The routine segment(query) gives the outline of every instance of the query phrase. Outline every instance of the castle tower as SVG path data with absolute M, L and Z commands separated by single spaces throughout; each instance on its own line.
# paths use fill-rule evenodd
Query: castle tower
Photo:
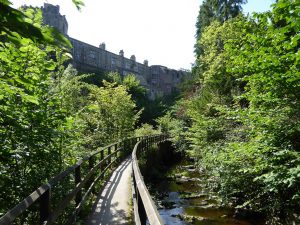
M 106 45 L 103 41 L 99 46 L 100 49 L 105 50 L 106 50 Z
M 148 60 L 144 60 L 143 64 L 148 67 Z
M 136 58 L 135 55 L 131 55 L 130 59 L 135 62 L 136 62 Z
M 55 6 L 47 3 L 44 3 L 44 7 L 41 8 L 43 13 L 43 23 L 47 25 L 51 26 L 55 28 L 62 33 L 66 35 L 67 35 L 68 31 L 68 24 L 66 19 L 65 16 L 61 15 L 59 11 L 60 11 L 60 9 L 58 5 Z

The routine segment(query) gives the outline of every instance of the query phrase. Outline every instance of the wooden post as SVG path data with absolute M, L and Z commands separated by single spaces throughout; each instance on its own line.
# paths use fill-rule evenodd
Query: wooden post
M 140 193 L 137 191 L 136 190 L 137 195 L 136 193 L 137 197 L 138 208 L 140 219 L 141 225 L 146 225 L 146 221 L 147 217 L 144 206 L 142 200 L 140 196 Z
M 94 163 L 93 156 L 92 156 L 88 159 L 89 163 L 89 169 L 92 169 L 94 165 Z
M 128 149 L 127 147 L 128 139 L 124 139 L 122 143 L 123 144 L 123 148 L 120 155 L 123 155 L 123 157 L 126 157 L 128 154 L 127 148 Z
M 100 160 L 101 162 L 104 158 L 104 149 L 102 149 L 102 151 L 100 153 Z M 104 168 L 103 162 L 100 167 L 100 172 L 101 174 L 103 170 Z M 105 177 L 104 176 L 104 174 L 103 174 L 101 178 Z
M 120 152 L 116 152 L 118 149 L 118 144 L 117 142 L 114 146 L 114 150 L 116 153 L 115 152 L 115 157 L 117 164 L 119 162 L 118 155 L 120 156 Z
M 48 221 L 50 217 L 51 210 L 50 206 L 51 202 L 51 189 L 50 187 L 40 198 L 40 224 L 44 224 L 46 220 L 47 221 Z
M 92 170 L 94 166 L 94 160 L 92 155 L 88 160 L 89 162 L 89 169 Z M 89 179 L 89 182 L 87 182 L 87 189 L 90 187 L 93 182 L 93 181 L 95 177 L 94 173 Z M 93 194 L 95 189 L 95 188 L 93 186 L 92 191 Z
M 104 149 L 102 149 L 102 151 L 100 153 L 100 161 L 104 159 Z
M 79 164 L 79 166 L 75 168 L 75 185 L 79 184 L 81 181 L 81 167 Z M 80 189 L 78 193 L 77 192 L 75 199 L 76 205 L 77 207 L 80 203 L 82 199 L 82 190 Z
M 111 154 L 111 147 L 108 147 L 108 156 Z M 108 163 L 109 165 L 111 162 L 111 157 L 108 157 Z

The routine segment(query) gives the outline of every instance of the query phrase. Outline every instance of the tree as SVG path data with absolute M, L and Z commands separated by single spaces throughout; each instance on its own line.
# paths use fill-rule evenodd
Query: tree
M 6 35 L 13 35 L 0 44 L 0 175 L 0 215 L 2 215 L 43 183 L 75 162 L 77 158 L 88 154 L 96 148 L 128 136 L 132 136 L 135 124 L 139 116 L 135 109 L 135 104 L 125 86 L 112 84 L 107 82 L 101 87 L 83 82 L 88 75 L 77 76 L 77 72 L 73 67 L 64 68 L 65 62 L 69 59 L 67 54 L 57 46 L 38 41 L 33 36 L 16 35 L 15 31 Z M 35 8 L 27 8 L 22 14 L 26 19 L 27 23 L 33 23 L 41 31 L 45 30 L 41 25 L 41 11 Z M 22 217 L 16 222 L 22 224 L 35 224 L 37 214 L 28 212 L 30 216 L 26 219 Z M 58 192 L 65 193 L 63 187 L 57 187 Z M 17 42 L 10 39 L 17 37 Z
M 222 22 L 222 23 L 231 18 L 233 18 L 237 16 L 241 13 L 242 9 L 241 5 L 247 3 L 247 0 L 216 0 L 214 3 L 214 9 L 215 7 L 217 17 L 220 22 Z
M 212 21 L 216 20 L 221 23 L 223 23 L 227 20 L 231 18 L 233 18 L 237 16 L 241 13 L 242 9 L 241 5 L 247 3 L 247 0 L 204 0 L 202 4 L 200 6 L 196 24 L 196 40 L 199 40 L 201 38 L 201 34 L 203 33 L 205 28 L 210 25 Z M 195 52 L 198 57 L 202 52 L 201 46 L 199 46 L 196 42 L 195 48 Z
M 273 7 L 272 11 L 260 14 L 255 14 L 252 18 L 236 17 L 223 22 L 213 21 L 204 31 L 198 41 L 203 50 L 198 59 L 198 66 L 194 80 L 199 85 L 190 98 L 180 101 L 185 114 L 182 120 L 189 121 L 187 131 L 183 135 L 198 158 L 198 163 L 212 175 L 210 187 L 218 190 L 225 202 L 232 202 L 239 208 L 245 208 L 261 212 L 266 216 L 268 224 L 299 224 L 299 190 L 300 146 L 299 141 L 300 133 L 299 129 L 300 101 L 299 48 L 300 44 L 299 31 L 299 2 L 290 0 L 279 0 Z M 173 115 L 162 121 L 168 124 L 172 124 Z M 176 132 L 177 128 L 168 127 Z
M 57 75 L 60 64 L 49 57 L 50 53 L 57 52 L 53 47 L 45 46 L 40 46 L 34 43 L 29 39 L 23 39 L 20 46 L 12 43 L 0 43 L 0 134 L 1 164 L 0 168 L 1 174 L 0 182 L 1 196 L 1 211 L 11 207 L 25 196 L 47 178 L 52 176 L 59 171 L 63 167 L 60 140 L 62 136 L 61 128 L 65 122 L 64 112 L 60 107 L 60 99 L 50 94 L 51 86 L 53 82 L 53 78 Z M 58 55 L 62 52 L 57 51 Z
M 196 39 L 199 39 L 201 35 L 201 34 L 204 30 L 205 27 L 209 26 L 212 21 L 217 19 L 214 11 L 214 7 L 212 3 L 212 1 L 206 0 L 204 0 L 200 6 L 196 24 Z
M 258 14 L 255 18 L 256 28 L 253 33 L 247 33 L 247 37 L 237 45 L 235 41 L 228 45 L 228 52 L 232 55 L 236 55 L 240 57 L 233 57 L 229 65 L 230 71 L 238 77 L 241 73 L 248 75 L 241 78 L 245 85 L 245 93 L 238 97 L 243 98 L 249 102 L 248 107 L 242 109 L 239 114 L 243 122 L 251 130 L 246 148 L 256 148 L 255 165 L 244 172 L 255 175 L 254 180 L 259 187 L 259 198 L 251 190 L 245 194 L 252 197 L 250 203 L 257 202 L 273 215 L 274 220 L 280 218 L 283 223 L 287 223 L 293 213 L 298 213 L 299 201 L 299 179 L 296 175 L 299 171 L 300 160 L 299 151 L 299 122 L 299 105 L 300 99 L 299 66 L 299 16 L 296 12 L 299 5 L 298 1 L 279 0 L 270 13 Z
M 175 100 L 178 96 L 178 93 L 174 92 L 170 96 L 157 97 L 153 100 L 150 100 L 147 95 L 147 89 L 139 84 L 140 82 L 137 77 L 133 74 L 129 74 L 122 78 L 119 73 L 111 72 L 107 76 L 110 81 L 126 87 L 129 94 L 131 94 L 132 98 L 135 102 L 138 111 L 141 111 L 140 119 L 138 125 L 140 126 L 143 124 L 148 123 L 154 126 L 156 125 L 155 119 L 163 115 L 168 108 L 174 104 Z
M 15 9 L 11 7 L 12 3 L 8 0 L 2 0 L 0 3 L 0 42 L 11 42 L 18 43 L 24 38 L 28 38 L 35 42 L 46 44 L 50 44 L 58 46 L 65 47 L 69 48 L 71 45 L 67 38 L 66 38 L 55 29 L 51 27 L 42 27 L 39 25 L 31 23 L 28 19 L 30 19 L 23 11 L 22 9 Z M 81 9 L 84 5 L 83 1 L 79 0 L 72 0 L 77 9 Z
M 138 118 L 139 118 L 140 112 L 135 110 L 136 108 L 135 102 L 131 99 L 131 95 L 127 93 L 127 88 L 122 85 L 118 85 L 104 81 L 104 87 L 99 87 L 92 85 L 89 89 L 89 93 L 88 97 L 90 104 L 88 107 L 88 111 L 83 114 L 84 120 L 88 123 L 86 136 L 91 137 L 90 141 L 90 145 L 95 147 L 104 145 L 110 142 L 116 141 L 126 137 L 131 136 L 136 123 Z

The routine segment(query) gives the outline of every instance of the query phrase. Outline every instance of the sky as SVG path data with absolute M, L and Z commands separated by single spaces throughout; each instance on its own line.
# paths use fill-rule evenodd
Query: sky
M 125 52 L 125 57 L 130 58 L 131 55 L 135 55 L 138 62 L 143 62 L 146 58 L 149 62 L 149 65 L 162 65 L 174 69 L 190 69 L 195 60 L 194 54 L 195 34 L 196 30 L 195 25 L 201 0 L 95 0 L 84 0 L 85 5 L 80 12 L 76 9 L 71 0 L 49 0 L 45 1 L 29 0 L 12 0 L 14 7 L 18 7 L 22 5 L 42 6 L 44 1 L 56 5 L 60 5 L 60 13 L 66 16 L 68 23 L 68 35 L 81 41 L 97 46 L 104 41 L 107 50 L 118 54 L 121 49 Z M 248 4 L 243 7 L 245 13 L 260 12 L 265 11 L 269 9 L 274 0 L 248 0 Z

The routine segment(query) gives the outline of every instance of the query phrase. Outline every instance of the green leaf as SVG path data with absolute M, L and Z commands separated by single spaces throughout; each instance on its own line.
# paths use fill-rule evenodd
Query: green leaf
M 78 10 L 79 10 L 84 6 L 84 2 L 81 0 L 72 0 L 73 4 L 75 5 Z
M 25 101 L 33 103 L 37 105 L 39 105 L 38 99 L 37 96 L 33 96 L 25 94 L 26 95 L 22 95 L 22 97 Z

